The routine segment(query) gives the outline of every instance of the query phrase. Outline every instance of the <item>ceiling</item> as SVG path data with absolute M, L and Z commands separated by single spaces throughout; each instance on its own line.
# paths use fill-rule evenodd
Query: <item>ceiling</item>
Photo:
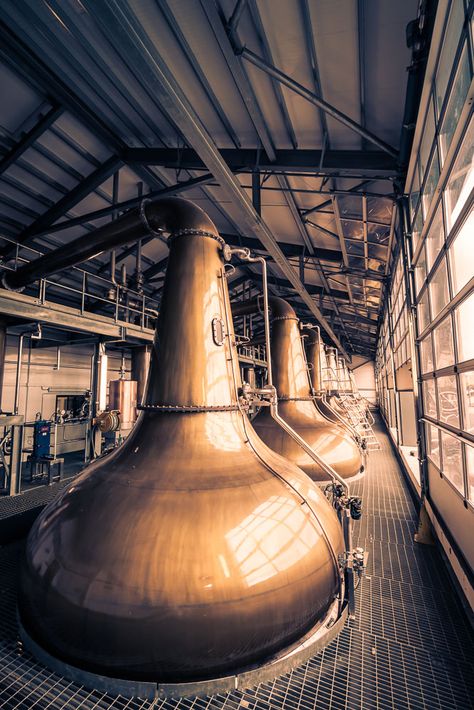
M 268 256 L 271 291 L 290 300 L 303 318 L 320 322 L 326 338 L 348 354 L 374 354 L 380 314 L 395 241 L 394 182 L 399 176 L 398 156 L 411 52 L 405 42 L 405 25 L 417 16 L 418 0 L 200 0 L 2 0 L 0 11 L 0 183 L 0 245 L 5 265 L 15 256 L 26 260 L 91 232 L 150 193 L 180 194 L 196 202 L 210 215 L 229 244 L 246 246 Z M 151 237 L 143 242 L 140 269 L 145 292 L 159 301 L 167 255 L 166 242 Z M 228 280 L 234 299 L 258 292 L 261 282 L 258 266 L 238 267 Z M 130 284 L 136 283 L 137 260 L 133 247 L 117 253 L 117 266 L 126 265 Z M 102 254 L 87 265 L 91 272 L 108 276 L 108 256 Z M 63 283 L 75 282 L 77 273 L 61 274 Z

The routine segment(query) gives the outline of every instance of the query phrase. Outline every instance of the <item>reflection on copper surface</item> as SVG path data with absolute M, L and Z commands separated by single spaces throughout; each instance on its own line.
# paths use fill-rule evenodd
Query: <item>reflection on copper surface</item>
M 172 206 L 186 214 L 189 224 L 176 217 L 182 231 L 172 241 L 143 410 L 128 439 L 111 454 L 94 462 L 42 512 L 29 534 L 18 609 L 28 633 L 51 654 L 79 668 L 114 677 L 177 682 L 233 673 L 287 647 L 323 620 L 344 586 L 337 560 L 345 547 L 336 514 L 320 491 L 302 471 L 264 446 L 238 405 L 238 362 L 233 340 L 221 245 L 214 225 L 201 210 L 185 200 L 165 200 L 168 215 L 173 222 Z M 212 319 L 221 317 L 227 334 L 220 345 L 213 338 Z M 148 215 L 154 225 L 160 224 L 160 201 Z M 133 213 L 126 213 L 127 224 L 133 223 Z
M 226 539 L 248 587 L 252 586 L 284 571 L 307 554 L 317 542 L 319 536 L 311 520 L 305 515 L 300 506 L 295 507 L 293 502 L 282 496 L 272 496 L 269 500 L 259 506 L 236 527 L 227 533 Z

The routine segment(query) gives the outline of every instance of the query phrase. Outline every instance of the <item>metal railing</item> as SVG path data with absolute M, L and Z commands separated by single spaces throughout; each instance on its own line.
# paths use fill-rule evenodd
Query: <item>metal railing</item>
M 119 283 L 114 279 L 91 272 L 83 268 L 76 266 L 68 269 L 67 275 L 69 279 L 79 281 L 77 286 L 60 282 L 66 275 L 60 273 L 54 278 L 45 278 L 38 281 L 27 289 L 34 294 L 36 292 L 39 303 L 43 305 L 49 301 L 64 304 L 65 300 L 73 307 L 77 307 L 82 315 L 89 313 L 100 313 L 109 317 L 116 322 L 129 322 L 144 328 L 154 328 L 156 319 L 158 315 L 158 299 Z M 14 245 L 16 250 L 15 257 L 10 264 L 0 262 L 0 270 L 5 271 L 14 271 L 20 266 L 33 260 L 19 255 L 20 249 L 31 252 L 36 257 L 42 256 L 43 252 L 33 247 L 20 245 L 8 237 L 1 235 L 2 240 Z

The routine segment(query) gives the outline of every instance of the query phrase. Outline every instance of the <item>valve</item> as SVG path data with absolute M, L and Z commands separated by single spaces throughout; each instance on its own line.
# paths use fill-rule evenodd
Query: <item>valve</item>
M 359 520 L 362 515 L 362 501 L 360 497 L 351 497 L 349 500 L 349 507 L 351 518 L 354 520 Z
M 365 575 L 367 563 L 368 554 L 362 547 L 358 547 L 353 550 L 352 556 L 352 568 L 355 574 L 360 578 Z

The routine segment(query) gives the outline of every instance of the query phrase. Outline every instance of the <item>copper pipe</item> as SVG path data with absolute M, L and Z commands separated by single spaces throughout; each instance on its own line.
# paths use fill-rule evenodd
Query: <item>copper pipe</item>
M 280 422 L 276 422 L 272 412 L 265 409 L 256 417 L 253 423 L 258 434 L 268 446 L 295 463 L 307 473 L 313 480 L 320 481 L 331 480 L 327 466 L 340 477 L 346 480 L 358 475 L 362 469 L 362 460 L 356 443 L 338 427 L 327 421 L 314 405 L 297 317 L 293 308 L 282 299 L 273 297 L 270 300 L 272 313 L 271 356 L 273 366 L 274 382 L 277 391 L 279 415 L 286 424 L 297 433 L 309 450 L 293 437 Z M 318 464 L 310 453 L 312 449 L 322 462 Z
M 81 237 L 13 271 L 5 272 L 2 277 L 2 285 L 8 289 L 17 290 L 40 278 L 44 278 L 58 271 L 78 264 L 95 257 L 104 252 L 130 243 L 150 234 L 175 233 L 191 227 L 195 230 L 217 234 L 216 229 L 209 217 L 197 206 L 187 200 L 179 198 L 167 198 L 151 202 L 145 198 L 138 207 L 128 212 L 119 219 L 113 221 L 89 234 L 86 239 Z
M 317 326 L 308 331 L 308 336 L 306 342 L 307 361 L 309 365 L 310 378 L 313 390 L 314 402 L 321 414 L 328 420 L 343 427 L 352 437 L 358 443 L 359 437 L 356 431 L 347 420 L 342 417 L 326 400 L 323 373 L 323 369 L 326 363 L 324 348 L 322 341 L 319 327 Z
M 84 470 L 39 516 L 28 538 L 19 602 L 20 618 L 30 637 L 51 654 L 72 665 L 107 676 L 168 682 L 199 680 L 232 673 L 264 661 L 302 637 L 310 628 L 324 627 L 335 601 L 342 598 L 344 585 L 339 559 L 346 549 L 337 515 L 321 492 L 301 470 L 269 449 L 258 437 L 238 401 L 241 386 L 220 237 L 211 221 L 196 207 L 176 199 L 174 223 L 180 227 L 170 238 L 170 255 L 152 355 L 148 386 L 140 417 L 125 443 Z

